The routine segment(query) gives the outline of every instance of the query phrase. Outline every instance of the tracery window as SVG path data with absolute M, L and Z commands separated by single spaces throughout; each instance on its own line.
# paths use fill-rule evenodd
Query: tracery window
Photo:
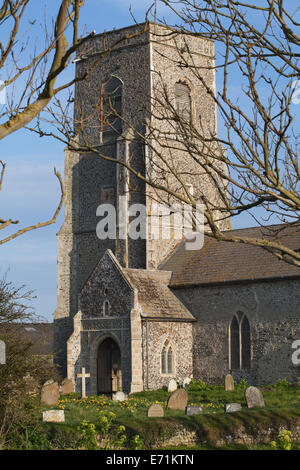
M 242 312 L 238 311 L 233 317 L 230 324 L 229 331 L 229 367 L 231 370 L 238 369 L 249 369 L 251 366 L 251 342 L 250 325 L 246 315 Z
M 164 374 L 172 374 L 174 370 L 174 358 L 172 346 L 169 341 L 170 340 L 166 340 L 163 346 L 161 353 L 161 373 Z

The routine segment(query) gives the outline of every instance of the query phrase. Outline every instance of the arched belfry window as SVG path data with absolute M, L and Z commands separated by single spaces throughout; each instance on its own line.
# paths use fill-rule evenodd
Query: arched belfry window
M 176 107 L 176 111 L 181 118 L 185 121 L 189 122 L 191 119 L 191 92 L 189 86 L 184 82 L 180 81 L 175 84 L 175 93 Z
M 112 76 L 110 79 L 103 83 L 101 89 L 100 116 L 100 139 L 101 143 L 105 143 L 115 139 L 121 134 L 122 130 L 122 82 L 116 77 Z
M 161 353 L 161 373 L 164 374 L 172 374 L 174 371 L 174 356 L 172 346 L 169 341 L 170 340 L 166 340 L 164 343 Z
M 233 317 L 230 324 L 229 331 L 229 367 L 231 370 L 242 369 L 249 369 L 251 365 L 251 342 L 250 325 L 248 319 L 244 313 L 239 311 Z

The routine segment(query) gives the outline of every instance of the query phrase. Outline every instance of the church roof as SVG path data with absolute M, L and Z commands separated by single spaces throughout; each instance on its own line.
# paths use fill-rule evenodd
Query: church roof
M 142 312 L 141 316 L 150 319 L 154 319 L 194 321 L 194 317 L 173 293 L 168 286 L 170 282 L 171 273 L 168 271 L 143 270 L 139 269 L 124 268 L 123 270 L 132 284 L 137 290 L 139 303 L 142 308 Z
M 205 235 L 204 246 L 199 250 L 189 251 L 185 249 L 185 241 L 181 242 L 165 262 L 161 265 L 161 269 L 172 271 L 170 287 L 178 287 L 192 285 L 199 285 L 254 281 L 300 277 L 300 268 L 279 259 L 263 248 L 247 244 L 218 241 Z M 225 232 L 231 235 L 255 238 L 262 237 L 280 241 L 291 249 L 300 249 L 300 226 L 292 226 L 274 225 L 274 226 L 239 229 Z

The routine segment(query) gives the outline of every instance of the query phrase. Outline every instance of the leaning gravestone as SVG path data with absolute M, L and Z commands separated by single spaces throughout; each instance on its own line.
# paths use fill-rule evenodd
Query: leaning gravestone
M 173 379 L 172 378 L 169 382 L 168 387 L 168 392 L 175 392 L 173 391 L 177 390 L 177 382 Z
M 43 422 L 65 422 L 64 410 L 49 410 L 43 412 Z
M 225 378 L 225 391 L 233 391 L 234 389 L 234 380 L 231 374 L 227 374 Z
M 174 391 L 169 398 L 167 406 L 168 409 L 181 410 L 185 410 L 186 407 L 188 402 L 188 396 L 187 392 L 183 389 L 179 389 L 175 391 Z
M 251 386 L 246 389 L 245 393 L 245 397 L 247 404 L 248 408 L 257 407 L 264 407 L 265 405 L 264 399 L 262 394 L 258 388 L 253 386 Z
M 187 406 L 185 409 L 185 414 L 188 416 L 197 415 L 202 414 L 203 411 L 201 407 L 199 406 Z
M 58 383 L 53 381 L 54 380 L 48 380 L 43 386 L 41 392 L 41 403 L 47 405 L 56 405 L 58 404 L 59 396 L 60 396 Z
M 74 385 L 73 381 L 67 378 L 66 378 L 62 381 L 61 385 L 61 389 L 60 390 L 62 394 L 66 394 L 73 393 L 74 391 Z
M 241 408 L 242 409 L 240 404 L 236 403 L 230 403 L 225 405 L 225 412 L 228 413 L 234 412 L 241 411 Z
M 163 417 L 164 415 L 164 411 L 161 405 L 157 404 L 154 404 L 149 407 L 147 415 L 149 417 Z

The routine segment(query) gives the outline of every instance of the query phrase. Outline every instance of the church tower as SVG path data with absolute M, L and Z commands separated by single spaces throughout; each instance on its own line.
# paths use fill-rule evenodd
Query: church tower
M 216 107 L 212 98 L 196 76 L 192 67 L 185 67 L 184 60 L 191 56 L 207 85 L 215 91 L 214 46 L 211 41 L 198 37 L 180 35 L 167 28 L 150 23 L 130 27 L 94 36 L 79 51 L 76 61 L 76 76 L 80 77 L 86 72 L 86 78 L 76 83 L 74 110 L 75 130 L 78 137 L 79 151 L 65 150 L 65 220 L 58 234 L 58 304 L 54 316 L 54 345 L 58 362 L 62 367 L 61 374 L 66 375 L 66 343 L 73 331 L 73 318 L 78 310 L 78 295 L 97 264 L 107 250 L 111 250 L 123 268 L 156 269 L 178 242 L 173 231 L 169 239 L 152 239 L 148 236 L 136 240 L 129 237 L 100 239 L 97 235 L 96 228 L 104 213 L 97 209 L 101 204 L 111 204 L 116 210 L 116 231 L 126 233 L 131 219 L 129 208 L 136 204 L 145 206 L 147 215 L 151 214 L 153 200 L 160 202 L 159 188 L 166 180 L 176 192 L 179 178 L 172 179 L 172 174 L 184 175 L 186 187 L 200 200 L 205 187 L 206 198 L 217 198 L 212 182 L 199 174 L 199 169 L 194 168 L 179 145 L 166 153 L 162 163 L 157 159 L 161 151 L 157 143 L 157 132 L 163 132 L 165 137 L 169 131 L 167 120 L 168 110 L 166 104 L 187 119 L 199 124 L 210 135 L 217 135 Z M 131 167 L 142 176 L 142 181 L 126 169 L 126 165 Z M 155 182 L 156 189 L 149 187 L 145 182 L 149 178 Z M 176 133 L 176 124 L 173 119 L 170 130 Z M 115 164 L 114 159 L 123 162 L 125 166 Z M 86 151 L 81 150 L 84 142 Z

